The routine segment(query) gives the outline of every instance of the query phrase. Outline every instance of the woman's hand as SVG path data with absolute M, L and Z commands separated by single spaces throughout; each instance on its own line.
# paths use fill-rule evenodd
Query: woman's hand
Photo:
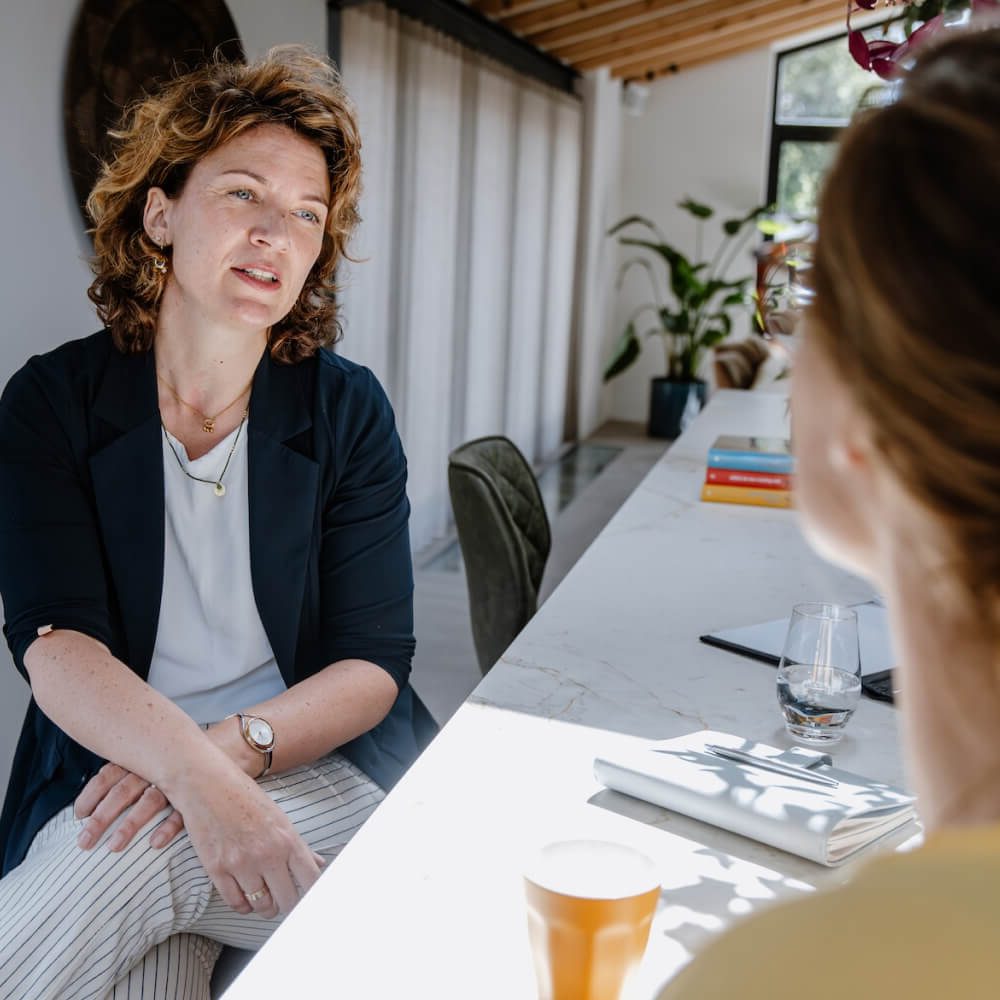
M 75 801 L 74 809 L 76 818 L 88 820 L 78 839 L 78 845 L 85 850 L 92 848 L 119 817 L 124 817 L 107 844 L 110 851 L 120 851 L 127 847 L 138 831 L 163 810 L 172 807 L 161 791 L 141 777 L 113 763 L 108 763 L 89 781 Z M 184 827 L 183 816 L 175 808 L 151 834 L 150 843 L 155 848 L 162 848 L 172 841 Z
M 131 843 L 137 832 L 159 812 L 171 805 L 161 791 L 139 776 L 115 764 L 108 763 L 86 785 L 75 802 L 75 816 L 89 819 L 77 842 L 84 850 L 92 848 L 119 817 L 128 813 L 108 843 L 109 851 L 122 851 Z M 226 720 L 208 727 L 205 734 L 252 778 L 262 764 L 262 756 L 251 750 L 240 734 L 238 722 Z M 174 809 L 149 837 L 153 848 L 163 848 L 173 840 L 184 827 L 183 815 Z
M 149 841 L 154 848 L 166 847 L 186 825 L 195 850 L 220 894 L 235 911 L 245 914 L 255 912 L 268 919 L 289 912 L 319 876 L 324 860 L 310 849 L 283 812 L 249 777 L 228 766 L 215 782 L 202 775 L 186 784 L 187 811 L 195 820 L 187 823 L 175 807 L 153 832 Z M 89 781 L 74 804 L 76 816 L 89 820 L 78 841 L 81 848 L 90 849 L 119 817 L 124 817 L 108 844 L 110 851 L 122 851 L 145 824 L 171 804 L 162 791 L 132 772 L 109 762 Z M 245 897 L 267 890 L 250 902 Z
M 274 918 L 279 912 L 287 914 L 319 877 L 323 859 L 314 853 L 294 828 L 287 816 L 253 780 L 223 759 L 224 768 L 215 768 L 210 761 L 204 770 L 188 777 L 175 795 L 184 813 L 187 830 L 199 858 L 223 898 L 232 909 L 241 913 L 254 912 L 266 918 Z

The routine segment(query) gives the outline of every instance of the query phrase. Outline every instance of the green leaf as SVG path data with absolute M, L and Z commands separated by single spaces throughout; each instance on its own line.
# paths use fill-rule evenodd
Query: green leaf
M 687 310 L 681 310 L 677 312 L 672 312 L 664 308 L 660 310 L 660 317 L 663 327 L 670 332 L 678 335 L 687 334 L 691 331 L 692 325 L 690 315 Z
M 677 203 L 677 207 L 685 210 L 695 217 L 703 220 L 710 218 L 714 215 L 714 210 L 709 206 L 695 201 L 689 197 L 688 197 Z
M 730 236 L 734 236 L 748 223 L 758 219 L 766 213 L 772 211 L 772 205 L 759 205 L 752 209 L 741 217 L 727 219 L 723 224 L 723 230 L 726 235 Z
M 725 340 L 728 335 L 728 331 L 713 328 L 704 332 L 700 339 L 700 346 L 706 348 L 711 347 Z
M 630 322 L 616 346 L 612 358 L 604 372 L 603 379 L 605 383 L 627 369 L 638 357 L 641 347 L 640 341 L 636 335 L 634 323 Z
M 706 305 L 716 294 L 730 286 L 730 282 L 719 279 L 712 279 L 699 287 L 691 297 L 691 305 L 696 308 Z
M 629 225 L 636 224 L 642 225 L 658 235 L 659 235 L 658 229 L 652 221 L 640 215 L 634 214 L 622 219 L 608 230 L 606 236 L 613 236 Z
M 722 300 L 722 307 L 731 307 L 745 304 L 745 293 L 742 289 L 731 293 Z
M 666 243 L 660 243 L 632 238 L 621 237 L 619 241 L 621 245 L 642 247 L 655 253 L 663 259 L 667 268 L 671 290 L 678 300 L 683 302 L 688 296 L 691 283 L 696 282 L 695 271 L 687 257 Z
M 685 258 L 675 261 L 671 278 L 671 288 L 674 294 L 680 301 L 697 308 L 697 297 L 702 294 L 705 285 L 697 278 L 695 270 Z

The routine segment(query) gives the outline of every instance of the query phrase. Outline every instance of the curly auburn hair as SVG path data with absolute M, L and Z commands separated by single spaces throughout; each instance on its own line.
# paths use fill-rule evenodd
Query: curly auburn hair
M 1000 635 L 1000 197 L 1000 28 L 956 33 L 921 54 L 895 105 L 865 114 L 848 130 L 823 188 L 814 271 L 816 294 L 811 331 L 870 418 L 881 454 L 899 481 L 945 526 L 956 578 L 968 606 L 982 610 Z
M 316 144 L 326 160 L 331 194 L 321 251 L 291 312 L 269 330 L 269 348 L 273 359 L 289 364 L 300 360 L 340 338 L 334 270 L 341 257 L 358 221 L 357 202 L 360 191 L 360 138 L 353 108 L 331 63 L 300 45 L 273 47 L 261 60 L 249 63 L 229 62 L 218 56 L 202 67 L 170 81 L 126 110 L 120 129 L 111 132 L 113 151 L 87 201 L 95 250 L 92 267 L 96 277 L 87 292 L 118 348 L 124 352 L 142 352 L 152 348 L 164 282 L 150 265 L 154 254 L 163 253 L 144 232 L 143 213 L 148 188 L 159 187 L 171 198 L 178 196 L 196 162 L 232 139 L 262 124 L 283 125 Z

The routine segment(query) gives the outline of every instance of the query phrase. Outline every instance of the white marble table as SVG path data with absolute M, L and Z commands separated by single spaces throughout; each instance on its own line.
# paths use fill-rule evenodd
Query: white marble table
M 635 996 L 648 996 L 683 964 L 703 937 L 773 899 L 846 875 L 603 789 L 591 774 L 593 756 L 612 747 L 708 727 L 787 746 L 775 699 L 774 668 L 698 643 L 702 632 L 784 616 L 795 602 L 806 600 L 861 601 L 872 596 L 869 586 L 822 563 L 800 539 L 794 512 L 698 502 L 706 451 L 718 433 L 786 434 L 786 400 L 780 395 L 722 391 L 650 473 L 458 713 L 229 991 L 226 1000 L 273 1000 L 274 996 L 361 998 L 419 997 L 512 1000 L 535 997 L 519 868 L 530 849 L 555 838 L 594 837 L 631 843 L 657 860 L 664 890 Z M 894 709 L 864 698 L 835 757 L 843 767 L 902 784 Z

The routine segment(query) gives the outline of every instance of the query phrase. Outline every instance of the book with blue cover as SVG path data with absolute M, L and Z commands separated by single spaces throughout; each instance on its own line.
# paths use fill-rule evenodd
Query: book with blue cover
M 707 465 L 711 468 L 733 469 L 788 474 L 794 472 L 794 460 L 791 450 L 791 442 L 785 438 L 725 435 L 717 438 L 708 453 Z

